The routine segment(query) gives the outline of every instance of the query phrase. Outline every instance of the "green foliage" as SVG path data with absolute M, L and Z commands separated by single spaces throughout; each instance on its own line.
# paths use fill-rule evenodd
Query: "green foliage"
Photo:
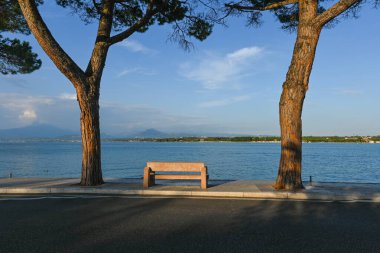
M 247 15 L 247 25 L 252 26 L 257 26 L 261 25 L 262 10 L 261 9 L 272 4 L 284 1 L 282 0 L 242 0 L 240 1 L 232 2 L 228 3 L 232 5 L 236 4 L 240 6 L 244 6 L 251 7 L 251 10 L 242 10 L 238 8 L 233 8 L 227 7 L 226 11 L 233 15 Z M 290 5 L 282 6 L 270 10 L 276 17 L 282 25 L 282 29 L 290 31 L 295 31 L 297 27 L 298 23 L 298 4 L 292 4 Z
M 246 15 L 248 25 L 257 26 L 261 24 L 262 8 L 278 3 L 285 1 L 283 0 L 242 0 L 238 1 L 233 1 L 227 4 L 226 11 L 228 14 L 237 15 Z M 298 3 L 293 4 L 284 5 L 271 9 L 270 10 L 281 24 L 281 28 L 286 31 L 293 32 L 297 30 L 299 19 L 299 14 Z M 333 19 L 325 25 L 325 28 L 332 28 L 335 24 L 339 22 L 339 19 L 344 18 L 357 17 L 357 14 L 360 9 L 362 3 L 364 3 L 364 0 L 361 0 L 352 6 L 342 15 Z M 318 14 L 323 13 L 326 9 L 324 4 L 325 0 L 318 0 Z M 380 0 L 372 0 L 374 4 L 374 7 L 379 7 Z M 242 6 L 249 7 L 249 10 L 245 9 L 237 8 L 237 6 Z M 230 7 L 235 5 L 235 7 L 233 8 Z
M 188 35 L 193 36 L 199 40 L 202 41 L 206 39 L 211 33 L 212 31 L 212 27 L 208 25 L 208 23 L 202 19 L 200 18 L 196 18 L 194 22 L 193 22 L 189 25 L 188 34 Z
M 41 64 L 41 60 L 37 59 L 37 54 L 33 53 L 31 48 L 28 42 L 22 42 L 17 39 L 13 39 L 5 38 L 4 40 L 0 34 L 0 72 L 3 74 L 15 74 L 19 73 L 24 74 L 32 72 L 40 68 Z
M 151 10 L 154 14 L 146 25 L 140 28 L 137 32 L 141 33 L 146 32 L 151 25 L 156 24 L 160 25 L 169 24 L 173 24 L 173 31 L 171 39 L 177 41 L 186 48 L 190 46 L 189 38 L 193 37 L 201 41 L 205 39 L 211 34 L 213 26 L 212 21 L 209 15 L 204 15 L 205 6 L 199 8 L 197 0 L 181 1 L 183 0 L 154 0 L 150 1 L 144 0 L 120 0 L 115 2 L 115 6 L 113 16 L 113 32 L 120 31 L 129 28 L 143 18 L 151 4 L 152 6 Z M 56 0 L 57 4 L 63 7 L 68 7 L 82 19 L 87 24 L 99 19 L 103 2 L 98 0 Z
M 171 23 L 182 20 L 186 17 L 186 13 L 189 11 L 189 7 L 185 5 L 184 5 L 179 1 L 170 1 L 166 2 L 157 2 L 156 8 L 159 10 L 155 18 L 157 20 L 158 24 L 163 25 L 166 23 Z
M 298 25 L 299 17 L 299 12 L 298 5 L 293 5 L 289 7 L 285 6 L 284 6 L 273 11 L 275 15 L 278 19 L 281 24 L 282 24 L 281 28 L 288 31 L 292 32 L 296 30 Z
M 115 30 L 120 30 L 125 27 L 128 27 L 132 25 L 144 16 L 143 9 L 142 11 L 139 7 L 138 1 L 130 1 L 129 3 L 125 5 L 121 5 L 119 8 L 115 8 L 114 15 L 114 20 L 113 25 Z M 138 31 L 140 32 L 145 32 L 147 29 L 147 27 L 143 27 L 143 28 Z
M 355 143 L 362 143 L 367 142 L 367 139 L 365 137 L 357 136 L 348 136 L 344 137 L 338 136 L 305 136 L 301 139 L 305 142 L 341 142 L 346 143 L 344 142 L 350 143 L 354 142 Z
M 26 22 L 23 16 L 17 0 L 0 0 L 0 32 L 20 33 L 28 35 L 30 32 Z M 44 0 L 36 0 L 37 5 L 38 4 L 42 4 Z
M 1 16 L 0 21 L 0 32 L 6 32 L 4 31 L 16 33 L 15 32 L 26 34 L 30 33 L 27 25 L 21 13 L 21 11 L 18 5 L 17 1 L 11 0 L 0 0 L 0 12 Z
M 294 5 L 287 6 L 283 6 L 272 11 L 282 25 L 281 26 L 282 29 L 291 32 L 293 32 L 297 30 L 297 28 L 299 20 L 299 13 L 298 4 L 294 4 Z M 317 11 L 319 14 L 325 11 L 326 10 L 323 6 L 319 6 Z M 331 23 L 328 27 L 332 27 Z
M 32 72 L 40 68 L 42 61 L 37 58 L 37 54 L 33 53 L 32 49 L 28 42 L 22 42 L 17 39 L 4 38 L 0 34 L 0 73 L 5 74 L 15 74 L 19 73 L 24 74 Z M 17 33 L 28 35 L 30 32 L 16 0 L 0 0 L 0 33 L 4 32 Z M 43 0 L 38 0 L 37 3 L 42 4 Z

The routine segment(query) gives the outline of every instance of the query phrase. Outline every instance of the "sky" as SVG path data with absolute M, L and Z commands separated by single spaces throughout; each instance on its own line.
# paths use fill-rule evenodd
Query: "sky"
M 281 30 L 280 25 L 269 12 L 263 16 L 263 25 L 258 28 L 247 27 L 244 17 L 228 19 L 227 27 L 216 26 L 209 38 L 202 42 L 194 41 L 194 49 L 189 52 L 185 51 L 176 43 L 168 40 L 172 30 L 171 26 L 152 26 L 146 33 L 133 35 L 125 41 L 111 47 L 103 74 L 101 86 L 100 111 L 101 132 L 116 135 L 153 128 L 170 133 L 261 135 L 280 135 L 278 105 L 284 80 L 291 58 L 296 34 Z M 380 21 L 380 9 L 374 10 L 368 5 L 362 8 L 357 19 L 345 19 L 333 28 L 322 30 L 303 112 L 303 135 L 380 135 L 380 115 L 377 110 L 380 106 L 380 53 L 377 49 L 380 44 L 380 34 L 378 28 Z M 0 75 L 0 129 L 15 128 L 38 123 L 48 124 L 66 129 L 79 131 L 79 110 L 73 86 L 56 68 L 32 36 L 24 37 L 43 61 L 42 69 L 26 75 Z M 96 24 L 86 25 L 69 11 L 55 5 L 53 1 L 46 1 L 40 8 L 41 14 L 53 34 L 66 52 L 84 69 L 90 57 L 96 33 Z

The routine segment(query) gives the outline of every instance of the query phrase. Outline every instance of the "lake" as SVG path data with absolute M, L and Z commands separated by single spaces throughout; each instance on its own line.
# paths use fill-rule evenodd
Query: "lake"
M 276 176 L 280 154 L 280 143 L 237 143 L 225 142 L 183 143 L 179 142 L 173 143 L 141 142 L 102 142 L 102 164 L 104 177 L 127 178 L 141 178 L 146 161 L 202 161 L 206 163 L 209 169 L 210 179 L 241 179 L 274 180 Z M 303 180 L 309 180 L 309 176 L 313 176 L 313 181 L 338 182 L 363 182 L 380 183 L 380 144 L 332 143 L 303 143 Z M 77 142 L 54 142 L 20 141 L 18 142 L 0 142 L 0 177 L 8 177 L 10 172 L 15 177 L 80 177 L 81 165 L 81 144 Z

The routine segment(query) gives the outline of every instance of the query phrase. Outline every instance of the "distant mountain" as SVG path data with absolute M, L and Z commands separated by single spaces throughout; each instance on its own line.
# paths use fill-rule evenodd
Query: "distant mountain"
M 51 125 L 45 124 L 35 124 L 20 128 L 18 128 L 0 130 L 0 138 L 58 138 L 64 136 L 70 136 L 77 135 L 80 133 L 73 131 L 59 128 Z
M 160 131 L 156 129 L 152 128 L 143 131 L 127 132 L 126 132 L 119 134 L 114 135 L 110 138 L 165 138 L 169 138 L 190 137 L 222 137 L 243 136 L 241 135 L 236 134 L 216 133 L 208 133 L 204 132 L 200 133 L 190 132 L 171 132 L 169 133 Z
M 64 129 L 50 125 L 46 124 L 35 124 L 20 128 L 18 128 L 0 130 L 0 138 L 6 139 L 10 138 L 58 138 L 64 140 L 81 140 L 80 132 Z M 212 137 L 217 136 L 219 137 L 238 136 L 238 135 L 215 133 L 193 133 L 177 132 L 171 133 L 163 132 L 153 128 L 152 128 L 141 131 L 129 132 L 122 134 L 112 135 L 102 132 L 100 137 L 104 139 L 115 138 L 168 138 L 191 137 Z
M 165 138 L 170 136 L 169 134 L 159 131 L 155 129 L 151 128 L 131 135 L 132 138 Z

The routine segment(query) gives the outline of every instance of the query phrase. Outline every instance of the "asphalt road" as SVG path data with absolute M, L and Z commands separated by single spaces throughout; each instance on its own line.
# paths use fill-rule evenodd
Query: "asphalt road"
M 23 200 L 19 199 L 5 200 L 3 195 L 0 199 L 0 253 L 23 252 L 58 252 L 106 252 L 270 252 L 380 252 L 380 203 L 301 202 L 285 201 L 233 200 L 197 199 L 105 197 L 97 198 L 45 199 Z

